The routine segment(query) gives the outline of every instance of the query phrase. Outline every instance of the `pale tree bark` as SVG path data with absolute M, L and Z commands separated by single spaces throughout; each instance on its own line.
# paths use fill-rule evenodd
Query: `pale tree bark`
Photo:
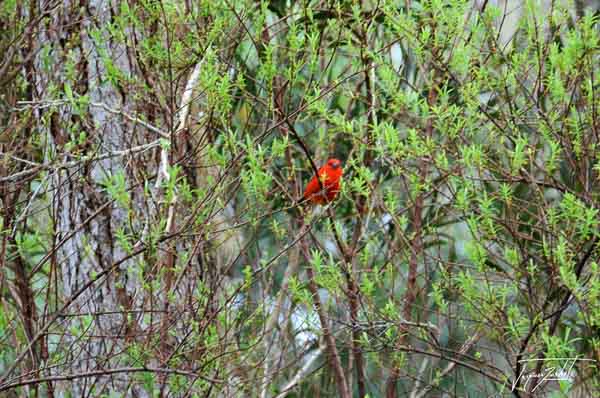
M 125 78 L 134 73 L 126 47 L 113 41 L 105 30 L 115 12 L 116 3 L 105 0 L 95 0 L 85 5 L 68 1 L 50 11 L 50 20 L 45 29 L 40 29 L 38 41 L 40 49 L 50 48 L 50 56 L 41 50 L 36 58 L 36 89 L 40 103 L 56 99 L 53 87 L 89 97 L 90 102 L 104 105 L 89 107 L 87 111 L 76 110 L 72 103 L 57 108 L 55 112 L 41 108 L 38 112 L 39 121 L 50 121 L 38 127 L 46 132 L 50 149 L 47 155 L 48 161 L 68 162 L 74 159 L 77 149 L 102 152 L 125 150 L 135 145 L 140 137 L 134 124 L 111 112 L 107 108 L 131 111 L 134 105 L 123 85 L 111 79 L 107 63 L 108 59 Z M 67 333 L 60 342 L 68 347 L 63 364 L 50 370 L 52 375 L 91 372 L 118 366 L 119 360 L 117 355 L 123 351 L 126 336 L 132 332 L 133 326 L 123 311 L 131 308 L 137 293 L 133 261 L 126 261 L 114 272 L 108 273 L 106 279 L 81 294 L 69 307 L 68 312 L 79 316 L 69 318 L 61 325 Z M 113 203 L 74 234 L 57 250 L 63 298 L 69 298 L 89 281 L 126 255 L 115 240 L 116 231 L 130 223 L 128 211 Z M 128 173 L 127 157 L 108 157 L 103 159 L 80 163 L 80 167 L 66 168 L 55 172 L 53 182 L 56 198 L 54 211 L 57 216 L 55 227 L 59 240 L 78 228 L 91 214 L 111 200 L 103 186 L 103 182 L 112 175 Z M 83 396 L 118 391 L 126 394 L 127 390 L 138 396 L 144 395 L 135 385 L 129 390 L 127 376 L 116 379 L 102 376 L 100 372 L 98 376 L 58 383 L 57 395 Z M 69 149 L 64 146 L 72 137 L 75 125 L 88 136 L 87 141 L 80 143 L 80 148 Z M 132 207 L 143 203 L 141 188 L 128 187 Z M 75 60 L 77 74 L 74 78 L 67 75 L 64 65 L 66 60 Z M 130 224 L 143 229 L 139 218 Z M 93 38 L 93 32 L 99 32 L 97 37 Z
M 210 355 L 225 355 L 232 332 L 221 327 L 217 315 L 231 299 L 233 285 L 228 274 L 244 249 L 243 233 L 231 221 L 235 211 L 224 186 L 228 171 L 209 164 L 208 148 L 212 143 L 201 83 L 202 58 L 182 76 L 153 88 L 155 96 L 166 95 L 165 105 L 155 110 L 138 91 L 137 80 L 144 76 L 153 81 L 141 67 L 135 49 L 111 34 L 108 28 L 120 14 L 120 1 L 97 0 L 85 4 L 66 2 L 50 10 L 48 24 L 39 30 L 35 78 L 36 96 L 24 106 L 32 106 L 49 146 L 45 163 L 64 165 L 52 171 L 56 241 L 66 240 L 56 250 L 60 279 L 60 295 L 69 315 L 57 327 L 62 333 L 53 350 L 66 356 L 46 374 L 57 386 L 58 395 L 80 396 L 117 393 L 123 396 L 146 396 L 156 391 L 164 395 L 169 394 L 169 372 L 157 372 L 152 386 L 142 386 L 139 378 L 122 371 L 117 378 L 110 370 L 142 365 L 155 369 L 168 368 L 183 346 L 214 324 L 223 342 Z M 189 164 L 194 171 L 185 177 L 192 186 L 206 188 L 207 198 L 190 209 L 180 205 L 179 192 L 168 197 L 166 185 L 172 183 L 171 167 L 178 163 Z M 186 369 L 200 368 L 207 348 L 200 343 L 186 353 Z M 125 198 L 119 198 L 106 187 L 115 176 L 125 181 Z M 122 248 L 119 239 L 123 232 L 134 237 L 133 251 L 140 254 L 124 261 L 132 250 Z M 205 212 L 201 233 L 178 236 L 190 232 L 195 219 L 201 211 Z M 237 383 L 231 376 L 223 389 L 226 396 L 238 394 Z M 208 293 L 207 305 L 201 304 L 196 297 L 200 283 Z M 150 358 L 142 361 L 127 352 L 139 346 Z M 125 34 L 147 34 L 125 27 Z M 198 332 L 194 334 L 191 320 L 198 323 Z M 160 235 L 160 241 L 151 241 L 151 234 Z M 85 134 L 83 141 L 76 139 L 80 131 Z M 87 107 L 78 100 L 87 96 Z M 224 373 L 236 373 L 233 365 Z M 65 65 L 70 62 L 75 65 L 70 70 Z

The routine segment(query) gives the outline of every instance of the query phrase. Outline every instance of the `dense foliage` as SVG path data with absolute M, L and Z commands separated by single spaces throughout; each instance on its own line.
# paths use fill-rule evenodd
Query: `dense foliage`
M 594 396 L 600 389 L 600 133 L 599 110 L 600 31 L 597 5 L 563 1 L 228 1 L 12 1 L 0 2 L 0 189 L 1 211 L 0 278 L 0 395 L 12 396 L 388 396 Z M 340 196 L 329 205 L 316 207 L 299 204 L 305 184 L 330 156 L 343 160 L 344 176 Z

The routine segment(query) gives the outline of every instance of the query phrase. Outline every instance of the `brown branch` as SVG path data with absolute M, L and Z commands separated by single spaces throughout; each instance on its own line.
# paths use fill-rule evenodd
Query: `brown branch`
M 142 244 L 141 247 L 117 261 L 110 266 L 98 273 L 68 298 L 65 300 L 65 304 L 61 307 L 59 311 L 55 312 L 42 327 L 40 327 L 37 333 L 30 341 L 28 345 L 20 354 L 16 356 L 13 364 L 7 368 L 0 378 L 0 382 L 5 382 L 21 361 L 37 342 L 41 338 L 45 335 L 48 330 L 58 319 L 62 317 L 63 312 L 81 296 L 86 291 L 97 282 L 108 275 L 122 264 L 131 259 L 144 252 L 148 248 Z M 171 236 L 164 236 L 157 241 L 161 242 L 172 237 Z M 112 199 L 100 207 L 103 208 L 114 201 Z
M 341 398 L 352 398 L 344 372 L 341 364 L 341 360 L 334 339 L 332 335 L 324 312 L 322 306 L 318 292 L 318 287 L 315 281 L 315 277 L 314 272 L 310 263 L 310 257 L 306 240 L 302 238 L 301 243 L 301 249 L 307 263 L 306 271 L 308 278 L 308 286 L 312 296 L 314 306 L 320 320 L 323 335 L 327 348 L 330 365 L 334 373 L 339 395 Z
M 407 280 L 406 285 L 406 291 L 403 300 L 403 316 L 405 320 L 412 321 L 412 308 L 417 296 L 418 287 L 417 282 L 417 274 L 419 257 L 423 250 L 423 213 L 425 198 L 426 194 L 419 192 L 414 202 L 411 214 L 412 228 L 414 235 L 410 242 L 411 250 Z M 396 398 L 396 382 L 401 370 L 394 367 L 387 382 L 386 393 L 387 398 Z M 429 90 L 427 100 L 429 107 L 433 107 L 436 103 L 438 95 L 437 90 L 437 73 L 435 69 Z M 426 180 L 428 171 L 428 162 L 422 158 L 418 161 L 419 183 L 424 184 Z M 427 121 L 424 132 L 430 139 L 433 135 L 434 130 L 433 123 L 433 119 L 431 116 Z M 399 340 L 399 344 L 404 344 L 405 335 L 402 335 Z M 436 50 L 435 47 L 432 51 L 435 59 Z
M 0 392 L 7 391 L 15 388 L 49 382 L 66 381 L 74 380 L 84 378 L 103 376 L 122 373 L 131 373 L 148 372 L 164 374 L 174 374 L 191 377 L 199 378 L 213 384 L 224 384 L 225 381 L 204 376 L 194 372 L 178 370 L 178 369 L 147 367 L 125 367 L 123 368 L 107 369 L 56 376 L 52 376 L 33 379 L 27 379 L 15 382 L 0 385 Z
M 548 335 L 553 336 L 556 331 L 560 319 L 564 310 L 568 307 L 572 294 L 570 289 L 563 298 L 557 311 L 553 315 L 553 317 L 549 327 Z M 577 280 L 579 280 L 584 267 L 594 251 L 599 240 L 598 236 L 595 236 L 592 241 L 588 249 L 575 267 L 575 275 Z M 541 375 L 542 366 L 544 365 L 545 352 L 543 350 L 538 357 L 538 359 L 535 370 L 532 374 Z M 539 377 L 535 377 L 528 385 L 527 392 L 531 394 L 535 388 L 539 385 Z M 520 372 L 515 374 L 519 378 Z

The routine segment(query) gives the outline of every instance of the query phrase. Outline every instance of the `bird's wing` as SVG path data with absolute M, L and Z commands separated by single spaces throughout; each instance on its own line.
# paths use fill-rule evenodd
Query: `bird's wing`
M 317 176 L 313 176 L 313 177 L 307 185 L 304 194 L 304 199 L 308 199 L 315 194 L 319 192 L 321 188 L 319 182 L 316 177 Z

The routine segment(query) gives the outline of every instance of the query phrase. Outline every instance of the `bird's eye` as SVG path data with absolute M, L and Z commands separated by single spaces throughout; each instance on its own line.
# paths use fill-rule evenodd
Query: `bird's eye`
M 330 161 L 329 163 L 330 167 L 335 168 L 333 169 L 337 169 L 340 165 L 340 162 L 338 161 Z

